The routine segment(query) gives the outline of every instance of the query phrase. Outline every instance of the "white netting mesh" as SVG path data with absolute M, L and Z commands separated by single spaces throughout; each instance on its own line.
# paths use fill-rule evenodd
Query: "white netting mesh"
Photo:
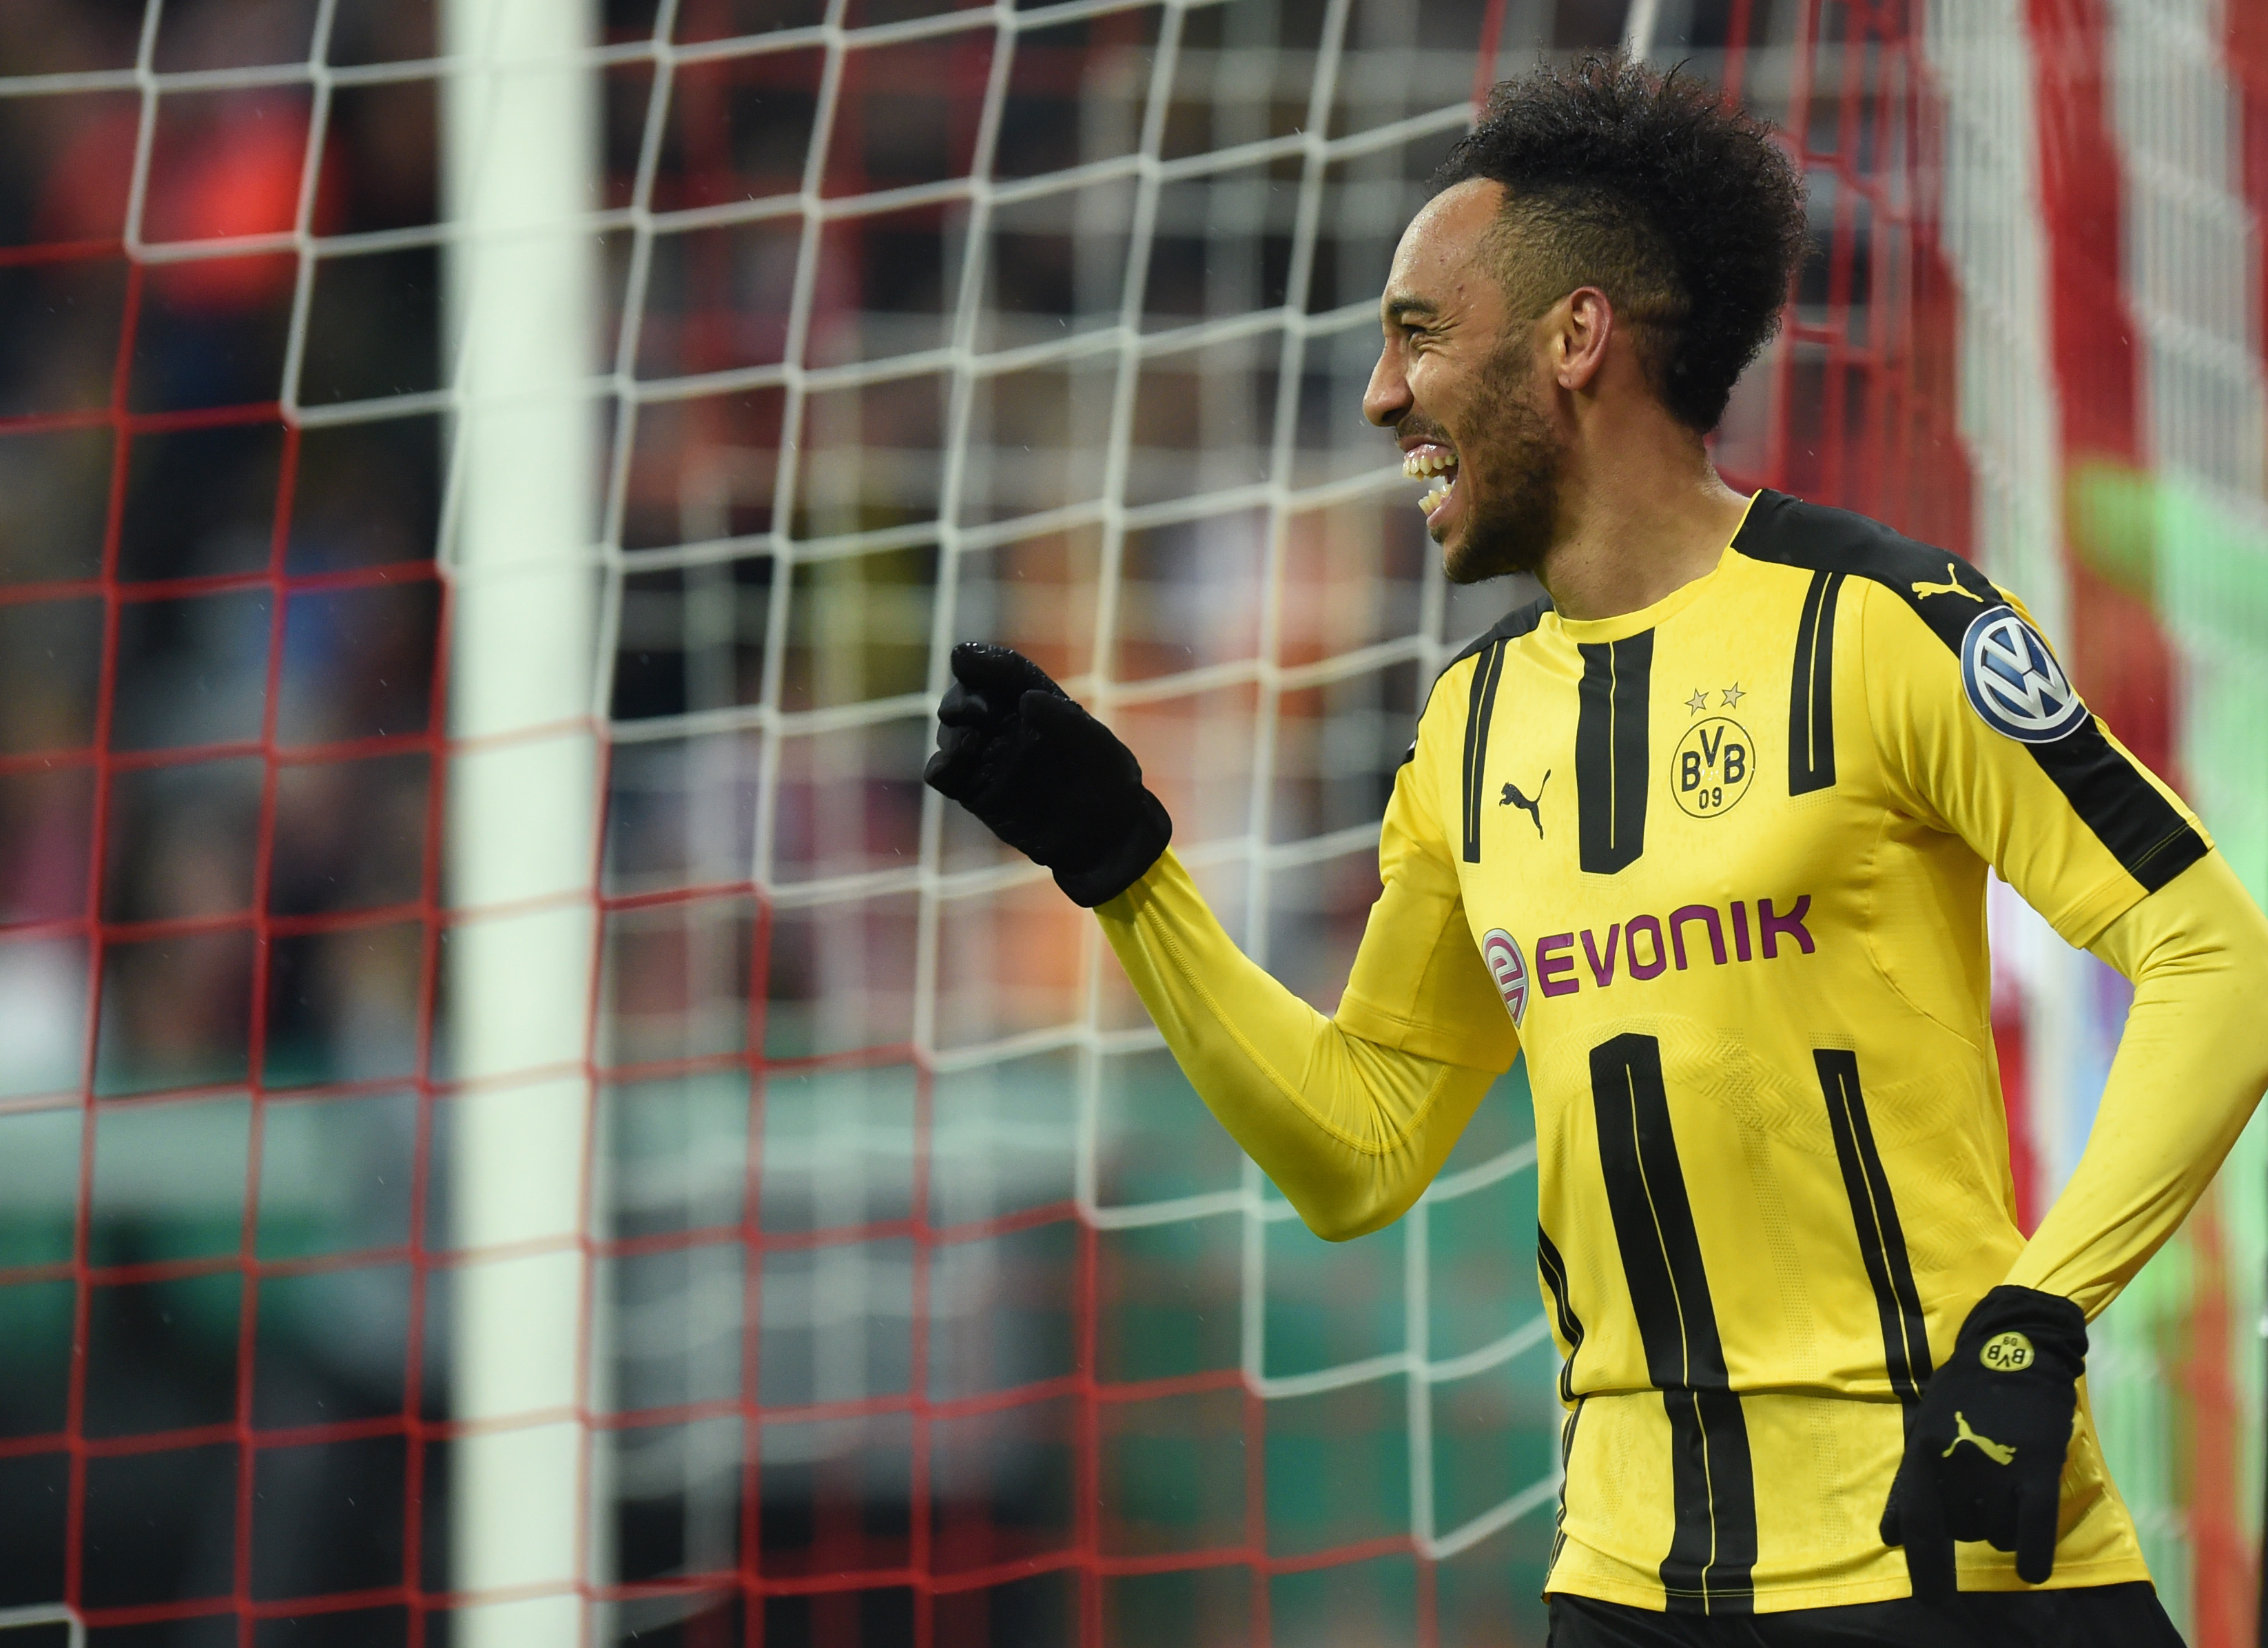
M 1249 946 L 1314 997 L 1333 996 L 1374 884 L 1375 819 L 1426 681 L 1504 594 L 1451 601 L 1384 443 L 1357 415 L 1386 256 L 1433 161 L 1465 123 L 1483 19 L 1476 4 L 1086 4 L 958 11 L 610 4 L 593 32 L 536 0 L 387 7 L 341 0 L 151 0 L 11 22 L 0 103 L 21 142 L 8 275 L 63 322 L 18 330 L 10 613 L 77 624 L 53 717 L 11 723 L 7 780 L 59 759 L 86 796 L 38 804 L 81 855 L 18 900 L 5 953 L 18 1107 L 0 1120 L 25 1188 L 5 1304 L 55 1285 L 92 1350 L 29 1352 L 7 1429 L 70 1509 L 55 1563 L 26 1558 L 24 1598 L 112 1627 L 291 1619 L 299 1633 L 539 1634 L 595 1596 L 601 1628 L 819 1641 L 1038 1639 L 1396 1637 L 1455 1618 L 1486 1634 L 1535 1586 L 1554 1476 L 1550 1351 L 1524 1257 L 1534 1160 L 1516 1083 L 1409 1221 L 1344 1251 L 1315 1244 L 1202 1112 L 1075 910 L 917 784 L 947 644 L 964 635 L 1020 644 L 1127 732 L 1176 813 L 1180 842 Z
M 1719 451 L 1730 473 L 1864 507 L 1956 546 L 1972 546 L 2059 628 L 2058 474 L 2022 8 L 1936 7 L 1925 70 L 1904 4 L 1233 0 L 924 10 L 924 0 L 16 0 L 0 18 L 0 820 L 11 866 L 0 942 L 0 1611 L 28 1630 L 229 1630 L 387 1643 L 593 1630 L 704 1642 L 1499 1641 L 1531 1633 L 1557 1468 L 1551 1352 L 1528 1265 L 1535 1155 L 1516 1074 L 1408 1219 L 1344 1249 L 1315 1243 L 1203 1112 L 1077 910 L 917 780 L 950 643 L 979 636 L 1027 650 L 1126 734 L 1175 815 L 1178 843 L 1241 942 L 1314 1001 L 1335 997 L 1373 888 L 1376 818 L 1427 683 L 1516 592 L 1447 589 L 1384 440 L 1358 418 L 1387 255 L 1433 162 L 1464 124 L 1484 38 L 1504 67 L 1630 33 L 1719 78 L 1790 129 L 1812 173 L 1816 249 L 1781 343 L 1743 385 Z M 2160 453 L 2205 477 L 2213 544 L 2164 574 L 2198 665 L 2200 775 L 2249 819 L 2237 625 L 2261 452 L 2241 220 L 2210 7 L 2116 4 L 2118 138 L 2139 179 L 2132 287 Z
M 911 788 L 954 638 L 1020 644 L 1128 733 L 1177 817 L 1177 838 L 1255 953 L 1328 1000 L 1374 887 L 1375 818 L 1424 685 L 1480 614 L 1454 619 L 1389 452 L 1356 409 L 1374 349 L 1373 298 L 1422 173 L 1466 122 L 1477 17 L 1425 20 L 1444 37 L 1423 48 L 1416 8 L 1068 7 L 821 33 L 814 131 L 856 119 L 853 62 L 900 36 L 989 35 L 952 74 L 969 92 L 950 179 L 848 190 L 828 171 L 839 144 L 815 137 L 795 194 L 703 210 L 700 233 L 734 219 L 788 224 L 774 246 L 779 361 L 626 386 L 638 414 L 748 419 L 756 438 L 677 444 L 678 520 L 624 535 L 617 654 L 676 651 L 686 682 L 683 710 L 615 720 L 617 789 L 668 806 L 697 789 L 716 850 L 693 881 L 734 879 L 733 774 L 754 781 L 754 857 L 772 924 L 766 1056 L 817 1063 L 765 1074 L 760 1150 L 762 1222 L 813 1243 L 765 1261 L 759 1402 L 865 1412 L 996 1408 L 991 1464 L 939 1469 L 932 1488 L 961 1520 L 1019 1528 L 1058 1514 L 1083 1563 L 1129 1571 L 1108 1609 L 1178 1607 L 1179 1630 L 1248 1630 L 1252 1601 L 1144 1602 L 1145 1570 L 1405 1550 L 1452 1557 L 1550 1498 L 1550 1345 L 1521 1260 L 1524 1119 L 1494 1115 L 1424 1207 L 1390 1236 L 1340 1256 L 1314 1245 L 1204 1114 L 1101 955 L 1090 925 L 1031 868 Z M 727 1451 L 659 1438 L 651 1498 L 698 1504 L 725 1559 L 743 1487 Z M 1019 1460 L 1059 1424 L 1048 1405 L 1100 1379 L 1087 1510 L 1048 1501 L 1045 1468 Z M 771 1426 L 764 1445 L 818 1481 L 876 1449 L 873 1420 Z M 725 1259 L 719 1291 L 682 1294 L 695 1340 L 739 1335 L 742 1277 Z M 1413 1603 L 1408 1573 L 1352 1592 L 1359 1631 Z M 630 284 L 669 264 L 675 223 L 639 220 Z M 718 1143 L 747 1125 L 735 1076 L 717 1089 Z M 1332 1435 L 1367 1439 L 1350 1468 L 1320 1450 Z M 725 963 L 711 975 L 728 1017 L 744 982 Z M 640 472 L 625 456 L 616 519 L 630 519 Z M 1189 1449 L 1240 1461 L 1210 1487 Z

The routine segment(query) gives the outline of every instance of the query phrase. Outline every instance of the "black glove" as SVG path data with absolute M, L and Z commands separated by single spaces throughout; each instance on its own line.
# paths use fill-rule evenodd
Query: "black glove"
M 1029 660 L 1010 649 L 965 642 L 954 647 L 950 664 L 955 680 L 939 706 L 939 748 L 925 767 L 924 782 L 971 813 L 1005 842 L 1052 871 L 1057 885 L 1073 901 L 1093 909 L 1129 887 L 1155 863 L 1171 840 L 1171 820 L 1161 803 L 1143 784 L 1140 766 L 1130 750 Z
M 2015 1554 L 2018 1576 L 2033 1585 L 2046 1583 L 2053 1571 L 2061 1477 L 2076 1410 L 2076 1383 L 2083 1370 L 2088 1342 L 2083 1313 L 2069 1299 L 2017 1285 L 1993 1288 L 1964 1320 L 1948 1363 L 1931 1378 L 1909 1424 L 1905 1449 L 1880 1527 L 1886 1545 L 1904 1545 L 1914 1596 L 1928 1601 L 1947 1601 L 1956 1593 L 1954 1541 L 1983 1541 Z

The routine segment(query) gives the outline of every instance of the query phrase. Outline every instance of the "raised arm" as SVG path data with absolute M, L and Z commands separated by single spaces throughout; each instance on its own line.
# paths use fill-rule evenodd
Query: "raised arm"
M 1312 1231 L 1328 1240 L 1344 1240 L 1381 1228 L 1405 1211 L 1439 1170 L 1498 1071 L 1430 1058 L 1370 1041 L 1318 1012 L 1241 952 L 1215 918 L 1186 871 L 1169 851 L 1139 882 L 1097 911 L 1112 947 L 1191 1084 L 1218 1119 L 1282 1191 Z
M 1337 1018 L 1328 1019 L 1241 953 L 1166 843 L 1171 827 L 1126 748 L 1027 660 L 995 649 L 959 648 L 928 781 L 1042 864 L 1075 901 L 1096 909 L 1107 937 L 1184 1071 L 1210 1108 L 1319 1235 L 1340 1240 L 1381 1227 L 1403 1212 L 1440 1168 L 1487 1088 L 1517 1053 L 1512 1026 L 1487 979 L 1463 921 L 1446 852 L 1427 851 L 1421 791 L 1405 765 L 1381 850 L 1385 882 Z

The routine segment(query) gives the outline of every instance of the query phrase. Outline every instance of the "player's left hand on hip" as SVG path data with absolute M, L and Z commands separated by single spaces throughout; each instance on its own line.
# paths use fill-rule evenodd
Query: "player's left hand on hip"
M 1915 1597 L 1937 1601 L 1955 1593 L 1955 1541 L 1982 1541 L 2015 1555 L 2017 1575 L 2030 1585 L 2043 1584 L 2052 1574 L 2062 1476 L 2088 1344 L 2084 1315 L 2072 1300 L 2026 1288 L 2005 1284 L 1995 1288 L 1968 1314 L 1948 1362 L 1932 1376 L 1908 1428 L 1905 1451 L 1881 1524 L 1886 1544 L 1904 1545 Z
M 1053 872 L 1058 887 L 1076 902 L 1090 908 L 1108 901 L 1138 880 L 1162 855 L 1171 837 L 1171 820 L 1160 801 L 1144 785 L 1139 762 L 1122 741 L 1073 700 L 1035 663 L 1007 648 L 963 642 L 950 655 L 954 681 L 939 707 L 938 751 L 925 765 L 924 782 L 976 816 L 1002 840 Z

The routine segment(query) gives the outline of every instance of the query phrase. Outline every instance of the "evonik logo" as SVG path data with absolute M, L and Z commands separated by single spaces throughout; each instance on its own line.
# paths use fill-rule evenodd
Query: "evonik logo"
M 1753 938 L 1749 901 L 1734 900 L 1722 911 L 1713 905 L 1690 904 L 1674 909 L 1666 919 L 1645 913 L 1609 925 L 1602 937 L 1590 929 L 1548 935 L 1536 940 L 1533 953 L 1532 982 L 1546 997 L 1571 996 L 1585 987 L 1586 974 L 1592 988 L 1610 988 L 1619 976 L 1646 982 L 1670 970 L 1687 970 L 1705 957 L 1714 967 L 1778 959 L 1783 943 L 1794 946 L 1791 953 L 1813 954 L 1816 943 L 1805 924 L 1813 899 L 1804 893 L 1783 913 L 1769 897 L 1756 901 Z M 1523 997 L 1529 975 L 1523 969 Z

